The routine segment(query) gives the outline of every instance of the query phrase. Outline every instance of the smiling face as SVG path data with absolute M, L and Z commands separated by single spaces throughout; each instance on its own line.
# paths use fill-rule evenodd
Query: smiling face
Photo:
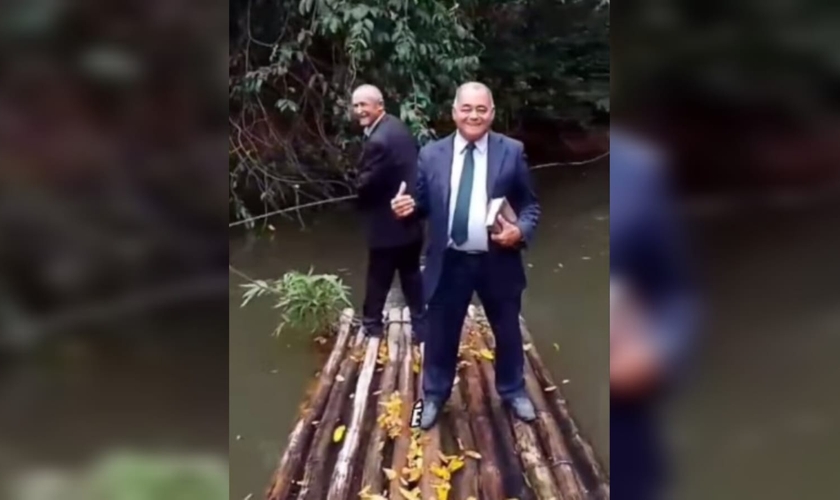
M 476 141 L 489 131 L 494 117 L 494 107 L 490 92 L 484 87 L 478 84 L 468 84 L 460 89 L 455 102 L 452 113 L 453 119 L 461 135 L 469 141 Z
M 362 127 L 369 127 L 381 116 L 384 111 L 384 106 L 381 98 L 378 93 L 367 88 L 359 88 L 353 93 L 352 102 L 354 116 L 356 117 Z

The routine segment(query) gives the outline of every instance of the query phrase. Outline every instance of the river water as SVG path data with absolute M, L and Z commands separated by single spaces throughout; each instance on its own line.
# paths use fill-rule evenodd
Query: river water
M 608 314 L 609 232 L 609 177 L 607 161 L 584 168 L 550 168 L 533 172 L 543 212 L 535 243 L 525 257 L 529 282 L 522 310 L 538 348 L 557 381 L 569 380 L 561 387 L 569 400 L 578 423 L 605 461 L 609 460 Z M 283 448 L 307 386 L 321 363 L 312 343 L 305 335 L 291 333 L 275 339 L 271 334 L 279 319 L 268 298 L 241 308 L 241 281 L 232 276 L 230 290 L 230 463 L 232 500 L 261 495 Z M 254 278 L 279 278 L 285 271 L 314 269 L 315 273 L 336 273 L 352 288 L 354 306 L 359 310 L 363 294 L 366 251 L 357 215 L 349 208 L 304 215 L 302 221 L 271 221 L 276 230 L 267 237 L 242 237 L 231 242 L 231 264 Z
M 840 251 L 840 199 L 782 198 L 758 207 L 739 196 L 740 202 L 713 210 L 690 210 L 687 225 L 706 312 L 693 369 L 673 405 L 667 427 L 673 438 L 672 461 L 677 479 L 675 499 L 744 499 L 839 498 L 833 472 L 840 450 L 840 398 L 836 397 L 840 341 L 840 267 L 835 264 Z M 608 341 L 608 167 L 606 162 L 587 169 L 546 169 L 533 173 L 544 212 L 537 240 L 527 255 L 529 283 L 524 302 L 524 315 L 557 381 L 570 381 L 561 387 L 570 401 L 576 419 L 605 461 L 609 460 Z M 278 317 L 265 300 L 240 310 L 240 291 L 233 280 L 230 289 L 230 443 L 231 499 L 260 496 L 282 450 L 307 384 L 320 363 L 314 348 L 304 335 L 271 338 Z M 231 263 L 253 276 L 272 279 L 291 269 L 338 273 L 353 289 L 355 304 L 360 304 L 365 258 L 363 241 L 355 215 L 350 210 L 335 210 L 305 217 L 306 228 L 301 231 L 299 221 L 273 222 L 276 230 L 271 237 L 234 239 L 231 243 Z

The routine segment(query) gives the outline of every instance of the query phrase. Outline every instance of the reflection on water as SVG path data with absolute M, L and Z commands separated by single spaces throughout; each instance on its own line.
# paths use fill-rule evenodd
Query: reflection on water
M 569 380 L 563 387 L 580 425 L 605 461 L 609 460 L 608 375 L 608 273 L 609 243 L 608 166 L 606 162 L 588 169 L 546 169 L 534 173 L 544 213 L 533 248 L 526 254 L 529 282 L 523 312 L 539 349 L 557 381 Z M 232 277 L 230 292 L 230 429 L 231 499 L 261 494 L 285 444 L 307 385 L 320 363 L 306 335 L 285 335 L 279 339 L 270 337 L 279 317 L 267 299 L 240 309 L 241 291 Z M 339 274 L 351 288 L 357 309 L 361 303 L 366 256 L 363 238 L 356 215 L 349 209 L 307 216 L 303 232 L 295 222 L 273 222 L 276 229 L 270 236 L 258 239 L 238 239 L 231 243 L 231 263 L 252 277 L 275 278 L 292 269 Z

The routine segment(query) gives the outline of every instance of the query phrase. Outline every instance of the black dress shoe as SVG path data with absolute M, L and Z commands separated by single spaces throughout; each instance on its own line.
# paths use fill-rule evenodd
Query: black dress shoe
M 423 408 L 420 420 L 420 428 L 425 431 L 431 429 L 435 424 L 439 416 L 442 404 L 434 400 L 426 400 L 423 404 Z
M 533 404 L 527 396 L 517 396 L 511 399 L 509 403 L 515 417 L 525 422 L 533 422 L 537 417 L 535 408 Z

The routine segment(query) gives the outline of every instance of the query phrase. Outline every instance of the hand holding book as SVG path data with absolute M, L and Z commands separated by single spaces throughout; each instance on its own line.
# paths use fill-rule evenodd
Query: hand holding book
M 505 198 L 497 198 L 490 201 L 487 212 L 486 226 L 491 234 L 491 240 L 502 246 L 513 247 L 517 245 L 522 239 L 522 234 L 520 228 L 516 225 L 517 215 Z

